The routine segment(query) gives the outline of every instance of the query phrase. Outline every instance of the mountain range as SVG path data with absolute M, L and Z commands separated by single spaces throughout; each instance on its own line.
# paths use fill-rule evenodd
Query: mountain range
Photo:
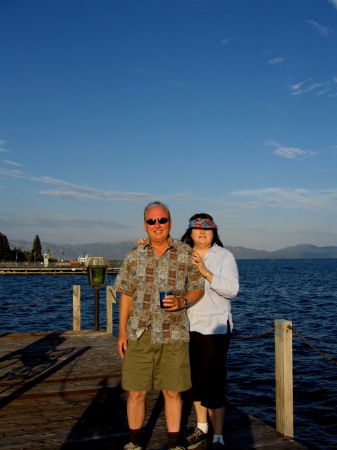
M 91 256 L 104 256 L 109 260 L 123 260 L 127 252 L 135 245 L 135 241 L 107 242 L 100 242 L 88 244 L 78 245 L 67 244 L 59 245 L 41 241 L 43 251 L 50 250 L 54 257 L 60 260 L 75 260 L 80 256 L 90 255 Z M 237 260 L 244 259 L 326 259 L 337 258 L 337 246 L 330 246 L 320 247 L 308 244 L 301 244 L 295 246 L 287 247 L 279 250 L 273 251 L 258 250 L 239 246 L 233 247 L 224 245 L 232 253 Z M 32 251 L 32 243 L 22 240 L 15 241 L 9 240 L 10 249 L 19 248 L 26 252 Z

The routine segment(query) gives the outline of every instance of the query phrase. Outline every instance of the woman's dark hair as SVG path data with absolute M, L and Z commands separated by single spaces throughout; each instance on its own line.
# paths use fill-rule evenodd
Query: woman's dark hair
M 189 245 L 193 248 L 194 244 L 191 236 L 192 230 L 194 228 L 188 228 L 184 234 L 181 239 L 182 242 L 184 242 Z M 212 228 L 214 229 L 211 229 L 213 233 L 213 237 L 211 245 L 216 244 L 222 247 L 223 247 L 223 244 L 220 239 L 218 234 L 218 230 L 216 228 Z M 213 217 L 205 213 L 199 213 L 194 215 L 188 220 L 190 221 L 198 219 L 198 218 L 203 219 L 208 219 L 213 221 Z

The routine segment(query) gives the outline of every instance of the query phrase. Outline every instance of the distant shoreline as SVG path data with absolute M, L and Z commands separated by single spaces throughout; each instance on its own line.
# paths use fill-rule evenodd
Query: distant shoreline
M 87 269 L 85 265 L 74 266 L 70 264 L 62 263 L 62 266 L 56 263 L 50 264 L 47 268 L 43 265 L 19 263 L 0 263 L 0 275 L 49 275 L 53 276 L 58 275 L 83 275 L 87 276 Z M 120 268 L 116 267 L 109 267 L 107 270 L 107 274 L 117 274 Z
M 309 244 L 301 244 L 273 251 L 259 250 L 238 246 L 235 247 L 224 244 L 225 248 L 232 252 L 234 256 L 237 260 L 283 259 L 337 259 L 337 246 L 328 246 L 320 247 Z M 78 255 L 85 254 L 93 256 L 103 256 L 110 261 L 122 261 L 126 255 L 135 245 L 135 241 L 125 241 L 123 242 L 98 242 L 90 244 L 78 245 L 73 245 L 69 244 L 59 245 L 50 243 L 42 242 L 43 251 L 48 248 L 52 253 L 55 258 L 59 260 L 64 259 L 77 259 Z M 30 251 L 33 245 L 26 241 L 17 241 L 11 240 L 9 243 L 11 248 L 20 248 L 24 251 Z

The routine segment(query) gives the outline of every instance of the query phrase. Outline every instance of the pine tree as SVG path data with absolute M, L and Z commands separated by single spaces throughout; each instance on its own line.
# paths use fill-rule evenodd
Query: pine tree
M 10 261 L 11 259 L 11 252 L 8 240 L 6 235 L 0 233 L 0 260 L 6 261 Z
M 37 261 L 43 261 L 42 252 L 42 248 L 39 236 L 37 234 L 33 242 L 33 246 L 31 254 L 31 258 L 34 262 Z
M 11 252 L 12 255 L 11 258 L 12 261 L 21 262 L 27 261 L 26 260 L 26 254 L 21 250 L 23 249 L 19 248 L 14 247 L 14 248 Z

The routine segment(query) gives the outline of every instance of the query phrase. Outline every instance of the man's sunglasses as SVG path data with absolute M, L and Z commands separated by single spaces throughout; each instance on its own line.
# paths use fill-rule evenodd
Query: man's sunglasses
M 159 223 L 160 224 L 165 224 L 170 220 L 167 218 L 159 218 L 157 219 L 149 219 L 145 221 L 148 225 L 155 225 L 157 220 Z

